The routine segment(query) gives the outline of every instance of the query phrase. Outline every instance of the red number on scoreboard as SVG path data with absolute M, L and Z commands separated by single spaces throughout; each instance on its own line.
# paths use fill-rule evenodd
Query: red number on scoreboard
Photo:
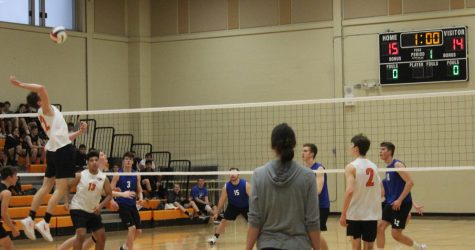
M 388 45 L 388 54 L 391 55 L 397 55 L 399 54 L 399 50 L 397 44 L 397 42 L 390 42 Z
M 464 38 L 462 37 L 460 38 L 453 38 L 452 41 L 452 46 L 454 51 L 459 50 L 464 50 Z

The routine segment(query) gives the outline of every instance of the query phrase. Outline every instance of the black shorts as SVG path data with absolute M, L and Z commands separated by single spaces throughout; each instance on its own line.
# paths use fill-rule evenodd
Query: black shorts
M 101 216 L 93 213 L 89 213 L 82 210 L 76 209 L 71 209 L 70 212 L 71 219 L 73 223 L 74 228 L 77 229 L 81 228 L 85 228 L 88 230 L 86 231 L 94 232 L 100 229 L 104 228 L 104 226 L 102 222 Z
M 374 242 L 376 238 L 377 232 L 377 221 L 355 221 L 347 220 L 347 236 L 352 236 L 354 240 L 355 239 L 361 238 L 363 241 L 368 242 Z
M 69 178 L 74 178 L 76 169 L 75 166 L 75 158 L 76 152 L 74 146 L 71 144 L 69 144 L 61 148 L 60 148 L 54 152 L 52 151 L 47 151 L 46 157 L 47 159 L 47 165 L 45 173 L 45 177 L 51 178 L 56 176 L 56 179 Z
M 136 207 L 137 206 L 133 206 L 121 205 L 119 203 L 119 215 L 123 223 L 128 227 L 134 226 L 138 229 L 141 229 L 141 222 L 139 213 Z
M 398 211 L 393 210 L 391 205 L 390 204 L 386 204 L 383 210 L 382 220 L 386 221 L 390 223 L 391 223 L 393 229 L 405 229 L 407 219 L 412 208 L 412 202 L 403 202 L 400 207 L 400 210 Z
M 330 210 L 329 208 L 321 208 L 319 209 L 320 215 L 320 231 L 327 231 L 327 227 L 326 225 Z
M 195 202 L 200 212 L 204 213 L 208 211 L 205 210 L 206 205 L 198 202 Z M 212 209 L 214 206 L 214 204 L 210 203 L 209 205 Z
M 9 236 L 5 230 L 2 223 L 0 221 L 0 239 L 2 239 Z
M 237 217 L 238 215 L 242 215 L 246 220 L 247 222 L 248 218 L 249 207 L 243 208 L 238 208 L 229 204 L 228 205 L 224 213 L 224 219 L 234 221 Z

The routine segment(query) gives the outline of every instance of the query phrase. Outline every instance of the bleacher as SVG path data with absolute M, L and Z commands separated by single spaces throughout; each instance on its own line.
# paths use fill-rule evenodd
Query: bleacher
M 153 145 L 148 143 L 135 143 L 133 134 L 118 134 L 113 127 L 101 127 L 97 126 L 97 121 L 93 119 L 78 120 L 83 121 L 88 123 L 88 131 L 79 137 L 73 142 L 76 147 L 83 144 L 88 148 L 94 148 L 103 150 L 109 157 L 110 161 L 114 159 L 120 159 L 125 151 L 135 151 L 137 155 L 142 157 L 147 153 L 151 153 L 156 166 L 160 172 L 172 172 L 176 171 L 185 172 L 191 170 L 191 162 L 188 160 L 172 160 L 172 156 L 170 152 L 166 151 L 153 151 Z M 192 220 L 179 210 L 159 210 L 158 208 L 161 201 L 156 199 L 145 200 L 145 204 L 139 212 L 142 222 L 143 228 L 147 228 L 170 225 L 195 224 L 200 224 L 208 222 L 196 218 Z M 72 234 L 74 233 L 72 222 L 68 211 L 63 205 L 59 204 L 56 207 L 50 223 L 51 232 L 53 236 L 58 236 Z M 17 227 L 21 228 L 20 220 L 28 216 L 29 210 L 33 198 L 32 194 L 22 196 L 13 196 L 10 202 L 9 213 L 11 217 L 16 223 Z M 118 212 L 112 212 L 105 208 L 102 212 L 103 222 L 107 231 L 126 230 L 125 226 L 121 224 Z M 187 197 L 189 193 L 190 185 L 190 178 L 181 176 L 173 178 L 172 176 L 166 176 L 161 180 L 165 181 L 165 186 L 170 189 L 171 183 L 180 183 L 183 195 Z M 43 200 L 40 207 L 37 212 L 37 218 L 34 220 L 38 222 L 45 213 L 48 201 L 52 195 L 47 195 Z M 29 173 L 44 173 L 46 168 L 46 164 L 31 164 L 26 168 Z M 24 190 L 34 188 L 33 184 L 21 185 Z M 0 139 L 0 149 L 3 150 L 5 139 Z M 194 209 L 187 209 L 191 214 Z M 6 230 L 11 230 L 6 226 L 4 226 Z M 70 191 L 75 192 L 75 187 Z

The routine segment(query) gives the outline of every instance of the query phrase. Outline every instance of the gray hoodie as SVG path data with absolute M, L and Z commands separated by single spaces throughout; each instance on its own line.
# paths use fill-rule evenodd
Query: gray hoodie
M 300 165 L 294 161 L 283 163 L 279 160 L 274 160 L 269 162 L 265 165 L 256 169 L 253 174 L 251 181 L 252 188 L 248 218 L 250 226 L 261 229 L 257 242 L 257 248 L 274 248 L 290 250 L 300 250 L 311 249 L 311 244 L 307 232 L 320 230 L 319 208 L 315 174 L 311 170 Z

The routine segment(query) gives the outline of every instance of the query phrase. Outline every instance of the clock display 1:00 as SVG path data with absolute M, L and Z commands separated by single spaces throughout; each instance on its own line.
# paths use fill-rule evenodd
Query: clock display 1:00
M 432 32 L 428 32 L 406 33 L 402 33 L 401 36 L 401 47 L 415 47 L 434 46 L 438 46 L 443 44 L 442 33 L 441 31 L 430 31 Z

